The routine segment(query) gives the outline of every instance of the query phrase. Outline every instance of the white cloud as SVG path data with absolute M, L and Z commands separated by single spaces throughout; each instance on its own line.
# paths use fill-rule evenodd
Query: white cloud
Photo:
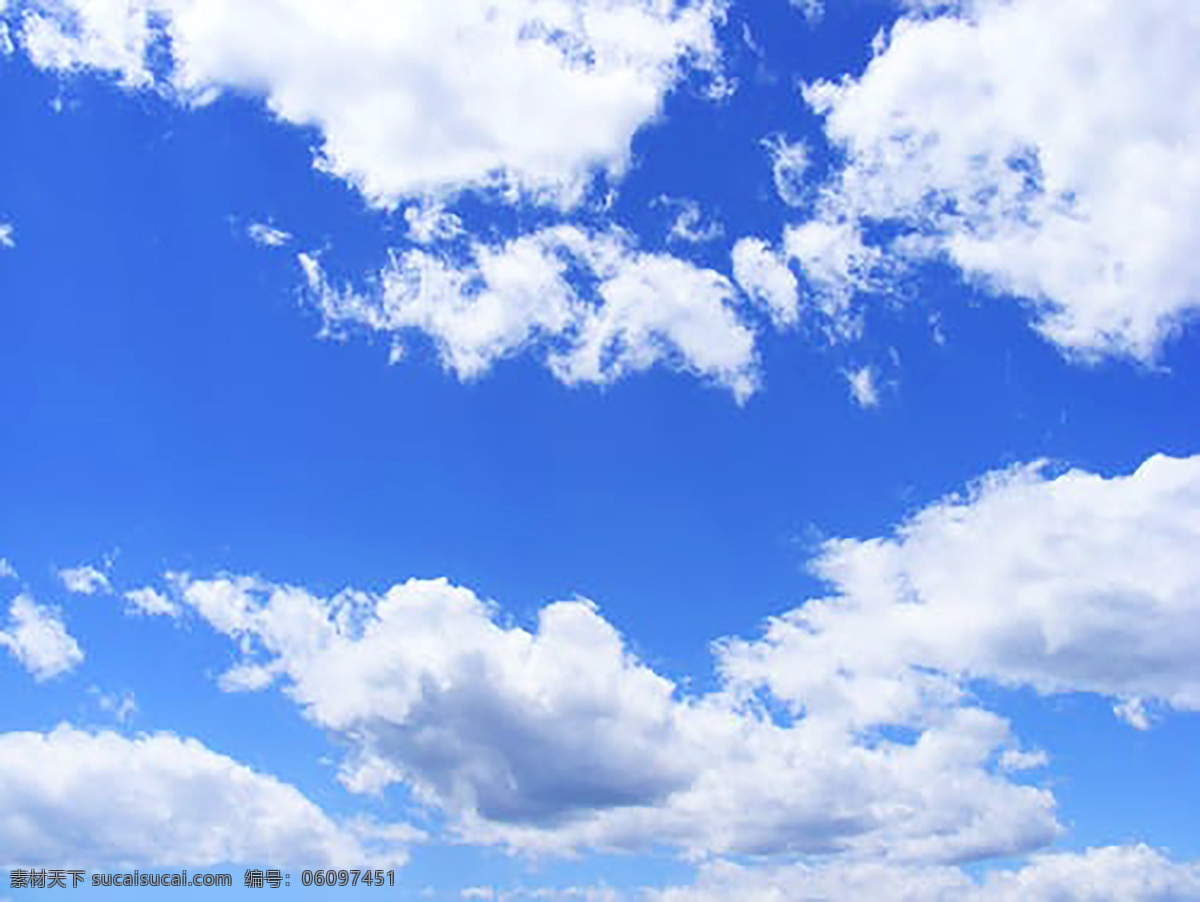
M 129 603 L 129 609 L 137 613 L 154 616 L 158 615 L 176 617 L 180 614 L 178 606 L 165 595 L 151 587 L 144 587 L 124 592 L 124 597 Z
M 0 247 L 7 248 L 11 248 L 15 247 L 14 231 L 12 224 L 0 222 Z M 0 31 L 0 46 L 3 46 L 3 33 Z
M 980 0 L 962 5 L 922 3 L 919 15 L 896 24 L 861 78 L 807 85 L 804 97 L 826 117 L 826 133 L 848 156 L 848 164 L 824 194 L 813 228 L 833 228 L 858 234 L 864 226 L 882 222 L 900 226 L 900 237 L 885 243 L 888 260 L 945 258 L 994 291 L 1028 299 L 1037 306 L 1037 327 L 1051 340 L 1077 354 L 1123 353 L 1150 360 L 1173 327 L 1200 301 L 1200 258 L 1191 250 L 1200 243 L 1200 60 L 1193 50 L 1200 37 L 1200 7 L 1188 0 L 1038 2 L 1034 0 Z M 856 259 L 827 254 L 829 279 L 854 272 Z M 845 277 L 849 288 L 862 290 L 859 280 Z
M 85 657 L 77 642 L 69 633 L 57 612 L 37 603 L 26 595 L 19 595 L 12 603 L 9 610 L 9 627 L 0 631 L 0 646 L 6 647 L 38 682 L 71 672 Z
M 586 601 L 558 602 L 541 609 L 534 629 L 504 624 L 494 606 L 443 580 L 411 580 L 379 595 L 347 591 L 331 599 L 251 577 L 171 578 L 174 600 L 230 638 L 241 657 L 220 680 L 226 689 L 259 690 L 275 684 L 347 749 L 341 772 L 347 787 L 367 792 L 400 782 L 446 816 L 449 827 L 468 841 L 498 843 L 527 852 L 674 847 L 696 856 L 730 853 L 779 856 L 828 853 L 889 864 L 946 863 L 1029 852 L 1057 836 L 1053 795 L 1018 779 L 1050 763 L 1042 750 L 1024 748 L 1004 719 L 978 706 L 968 683 L 1099 694 L 1131 709 L 1200 710 L 1200 673 L 1194 652 L 1200 640 L 1200 459 L 1154 457 L 1129 476 L 1108 478 L 1072 471 L 1052 478 L 1036 465 L 991 474 L 964 496 L 931 504 L 887 538 L 828 541 L 815 566 L 835 592 L 769 621 L 763 637 L 717 643 L 718 685 L 710 694 L 688 695 L 634 657 L 617 631 Z
M 724 235 L 724 229 L 720 222 L 715 220 L 706 220 L 699 203 L 693 199 L 664 196 L 657 201 L 661 204 L 675 210 L 676 214 L 667 234 L 668 241 L 680 241 L 693 244 L 711 242 Z
M 88 691 L 95 699 L 100 710 L 110 715 L 119 724 L 127 724 L 138 711 L 138 707 L 135 695 L 131 692 L 118 693 L 107 693 L 92 685 Z
M 392 207 L 401 199 L 488 185 L 570 204 L 597 170 L 617 175 L 627 166 L 632 136 L 659 113 L 664 96 L 688 70 L 718 66 L 714 24 L 723 15 L 720 3 L 631 0 L 520 0 L 482 7 L 476 0 L 358 0 L 333 6 L 320 0 L 280 0 L 270 3 L 235 0 L 64 0 L 35 3 L 36 11 L 25 15 L 19 38 L 36 64 L 64 70 L 84 66 L 113 71 L 129 87 L 154 83 L 146 52 L 163 35 L 173 56 L 170 86 L 187 101 L 204 102 L 225 89 L 262 94 L 272 112 L 286 122 L 318 128 L 323 137 L 318 165 L 354 183 L 372 202 Z
M 865 408 L 871 408 L 879 405 L 879 399 L 876 370 L 870 366 L 865 366 L 857 369 L 846 371 L 845 374 L 852 397 L 859 406 Z
M 789 142 L 781 136 L 773 136 L 763 142 L 771 158 L 774 183 L 780 199 L 790 206 L 803 206 L 809 199 L 810 190 L 805 178 L 809 167 L 809 152 L 806 144 L 801 141 Z
M 721 663 L 733 680 L 768 686 L 774 694 L 806 709 L 860 723 L 919 723 L 929 716 L 931 698 L 954 698 L 963 679 L 985 679 L 1004 686 L 1029 686 L 1042 693 L 1088 692 L 1110 697 L 1136 714 L 1145 701 L 1185 711 L 1200 711 L 1200 555 L 1200 457 L 1177 459 L 1159 456 L 1149 459 L 1131 475 L 1108 479 L 1075 470 L 1049 479 L 1041 466 L 1021 467 L 989 475 L 964 498 L 950 498 L 925 508 L 888 538 L 828 541 L 814 568 L 837 592 L 770 621 L 764 640 L 727 643 Z
M 776 326 L 783 327 L 794 324 L 798 318 L 798 285 L 796 277 L 785 260 L 759 238 L 742 238 L 733 246 L 732 257 L 734 278 L 743 292 L 752 299 L 764 305 Z
M 447 211 L 443 205 L 435 201 L 427 201 L 408 205 L 403 213 L 408 227 L 408 237 L 417 243 L 425 244 L 452 239 L 463 233 L 461 217 Z
M 87 732 L 63 725 L 48 733 L 16 732 L 0 734 L 0 847 L 0 867 L 65 866 L 100 868 L 113 866 L 178 867 L 251 862 L 337 867 L 349 862 L 387 866 L 404 862 L 403 835 L 418 836 L 412 829 L 333 821 L 295 788 L 249 768 L 192 740 L 165 733 L 128 738 L 112 732 Z
M 59 569 L 58 575 L 65 588 L 72 593 L 88 595 L 111 592 L 111 585 L 105 573 L 90 565 L 79 565 L 81 566 Z
M 695 885 L 648 892 L 652 902 L 787 902 L 872 902 L 880 898 L 881 887 L 886 887 L 886 897 L 895 902 L 1193 902 L 1200 899 L 1200 864 L 1174 862 L 1145 845 L 1096 848 L 1083 852 L 1040 855 L 1024 866 L 1010 871 L 992 870 L 980 881 L 953 867 L 908 867 L 874 863 L 839 863 L 777 867 L 750 867 L 719 861 L 704 866 Z
M 378 597 L 350 591 L 331 599 L 249 578 L 194 580 L 173 577 L 179 600 L 235 643 L 244 656 L 220 681 L 226 689 L 262 689 L 277 681 L 311 721 L 337 736 L 349 751 L 341 769 L 346 785 L 360 792 L 404 782 L 424 801 L 447 813 L 449 826 L 466 839 L 535 852 L 675 846 L 691 853 L 734 852 L 765 854 L 843 850 L 908 859 L 968 858 L 1033 849 L 1056 835 L 1053 801 L 1048 792 L 1011 782 L 995 765 L 996 752 L 1013 744 L 1004 720 L 976 709 L 948 712 L 908 744 L 871 741 L 827 721 L 776 724 L 757 706 L 721 692 L 690 698 L 632 656 L 618 632 L 585 601 L 558 602 L 541 610 L 535 631 L 500 624 L 493 606 L 444 581 L 409 581 Z
M 18 571 L 15 568 L 6 558 L 0 557 L 0 578 L 15 579 L 19 579 Z
M 736 290 L 725 277 L 668 255 L 638 252 L 630 235 L 615 229 L 592 234 L 571 225 L 540 230 L 497 245 L 473 244 L 466 262 L 420 249 L 396 255 L 379 276 L 372 296 L 332 288 L 314 257 L 300 255 L 312 293 L 329 326 L 358 325 L 391 334 L 398 344 L 405 331 L 418 330 L 434 339 L 444 364 L 464 380 L 482 375 L 496 361 L 534 344 L 544 347 L 549 368 L 566 384 L 605 383 L 664 361 L 716 381 L 744 400 L 757 386 L 754 334 L 735 313 Z
M 885 267 L 880 249 L 866 245 L 856 224 L 846 221 L 825 221 L 815 220 L 786 228 L 784 235 L 784 252 L 787 258 L 796 261 L 808 289 L 808 299 L 811 305 L 825 316 L 832 332 L 846 338 L 856 337 L 861 331 L 861 318 L 852 303 L 856 294 L 881 287 L 881 272 Z
M 280 247 L 288 243 L 293 237 L 290 233 L 265 223 L 253 223 L 247 229 L 247 234 L 254 242 L 266 247 Z

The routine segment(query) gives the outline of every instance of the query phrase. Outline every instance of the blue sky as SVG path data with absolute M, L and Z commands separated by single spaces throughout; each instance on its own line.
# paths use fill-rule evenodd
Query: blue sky
M 297 893 L 302 868 L 393 868 L 399 899 L 874 900 L 882 883 L 909 900 L 1200 900 L 1199 787 L 1191 759 L 1200 737 L 1200 416 L 1200 263 L 1200 85 L 1193 50 L 1200 18 L 1185 0 L 1074 2 L 520 0 L 511 4 L 188 0 L 0 0 L 0 291 L 6 315 L 0 338 L 0 868 L 233 872 L 237 889 L 156 892 Z M 285 869 L 289 890 L 242 890 L 246 867 Z M 35 896 L 4 884 L 0 900 Z

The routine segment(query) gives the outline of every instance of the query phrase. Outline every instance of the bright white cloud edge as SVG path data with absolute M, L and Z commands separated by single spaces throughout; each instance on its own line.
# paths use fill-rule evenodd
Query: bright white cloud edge
M 665 95 L 688 72 L 719 68 L 715 29 L 724 7 L 714 0 L 647 2 L 640 0 L 516 0 L 495 6 L 483 17 L 475 0 L 419 0 L 399 6 L 386 0 L 361 0 L 335 7 L 318 0 L 284 0 L 269 4 L 219 0 L 65 0 L 33 3 L 17 27 L 17 41 L 37 65 L 58 70 L 89 68 L 113 72 L 128 88 L 163 87 L 190 104 L 205 103 L 225 89 L 262 95 L 271 112 L 288 123 L 319 128 L 322 138 L 318 165 L 355 184 L 371 202 L 390 208 L 404 199 L 476 188 L 496 189 L 568 206 L 578 202 L 597 171 L 617 177 L 627 166 L 632 135 L 658 115 Z M 153 71 L 148 58 L 167 37 L 173 64 L 166 73 Z
M 853 292 L 885 290 L 904 264 L 946 259 L 987 290 L 1033 302 L 1038 330 L 1073 356 L 1090 359 L 1113 353 L 1153 362 L 1167 338 L 1196 314 L 1200 293 L 1200 189 L 1200 64 L 1193 49 L 1200 38 L 1200 8 L 1187 0 L 1060 2 L 1050 7 L 1035 0 L 978 0 L 968 3 L 913 3 L 916 12 L 879 37 L 874 58 L 861 77 L 806 85 L 806 102 L 825 117 L 827 138 L 847 155 L 847 164 L 817 199 L 817 217 L 790 227 L 810 289 L 836 308 Z M 877 223 L 901 226 L 898 237 L 864 242 L 864 235 Z
M 663 362 L 702 376 L 729 389 L 738 400 L 745 400 L 759 385 L 754 331 L 739 316 L 737 290 L 725 276 L 667 254 L 639 252 L 631 235 L 613 227 L 599 233 L 566 225 L 550 227 L 498 244 L 472 243 L 467 261 L 421 248 L 396 254 L 367 292 L 335 288 L 314 255 L 300 254 L 310 291 L 331 330 L 357 325 L 394 336 L 394 358 L 404 352 L 404 335 L 415 330 L 432 338 L 444 365 L 465 380 L 483 375 L 497 361 L 533 346 L 540 348 L 551 371 L 565 384 L 608 384 L 625 375 Z

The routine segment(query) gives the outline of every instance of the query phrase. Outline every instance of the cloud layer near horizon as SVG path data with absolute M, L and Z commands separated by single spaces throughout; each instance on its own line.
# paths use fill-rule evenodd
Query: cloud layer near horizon
M 388 866 L 402 863 L 407 858 L 403 843 L 420 837 L 415 829 L 359 822 L 336 823 L 293 787 L 209 749 L 198 741 L 163 732 L 131 738 L 109 731 L 90 732 L 63 725 L 49 732 L 12 732 L 0 734 L 0 868 L 57 867 L 181 867 L 237 863 L 257 863 L 340 866 L 350 861 Z

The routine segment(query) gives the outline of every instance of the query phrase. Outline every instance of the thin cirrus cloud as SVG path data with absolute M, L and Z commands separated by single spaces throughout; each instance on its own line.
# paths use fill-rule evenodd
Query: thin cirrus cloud
M 163 732 L 131 738 L 109 731 L 84 731 L 63 724 L 50 732 L 0 732 L 0 805 L 6 814 L 0 821 L 0 867 L 180 867 L 259 862 L 339 866 L 349 861 L 371 866 L 395 866 L 407 860 L 406 845 L 420 838 L 420 832 L 407 826 L 334 821 L 293 787 L 209 749 L 198 741 Z
M 846 164 L 821 190 L 814 217 L 788 229 L 813 293 L 841 302 L 849 290 L 883 287 L 907 263 L 945 259 L 989 291 L 1029 301 L 1040 333 L 1073 355 L 1086 359 L 1113 353 L 1151 362 L 1172 332 L 1195 312 L 1200 293 L 1200 263 L 1192 251 L 1200 239 L 1200 71 L 1194 48 L 1200 33 L 1200 8 L 1187 0 L 1042 4 L 1034 0 L 983 0 L 971 3 L 922 3 L 879 38 L 874 57 L 861 77 L 805 84 L 803 98 L 824 118 L 826 138 L 846 156 Z M 877 225 L 887 225 L 893 237 L 854 255 L 845 252 Z

